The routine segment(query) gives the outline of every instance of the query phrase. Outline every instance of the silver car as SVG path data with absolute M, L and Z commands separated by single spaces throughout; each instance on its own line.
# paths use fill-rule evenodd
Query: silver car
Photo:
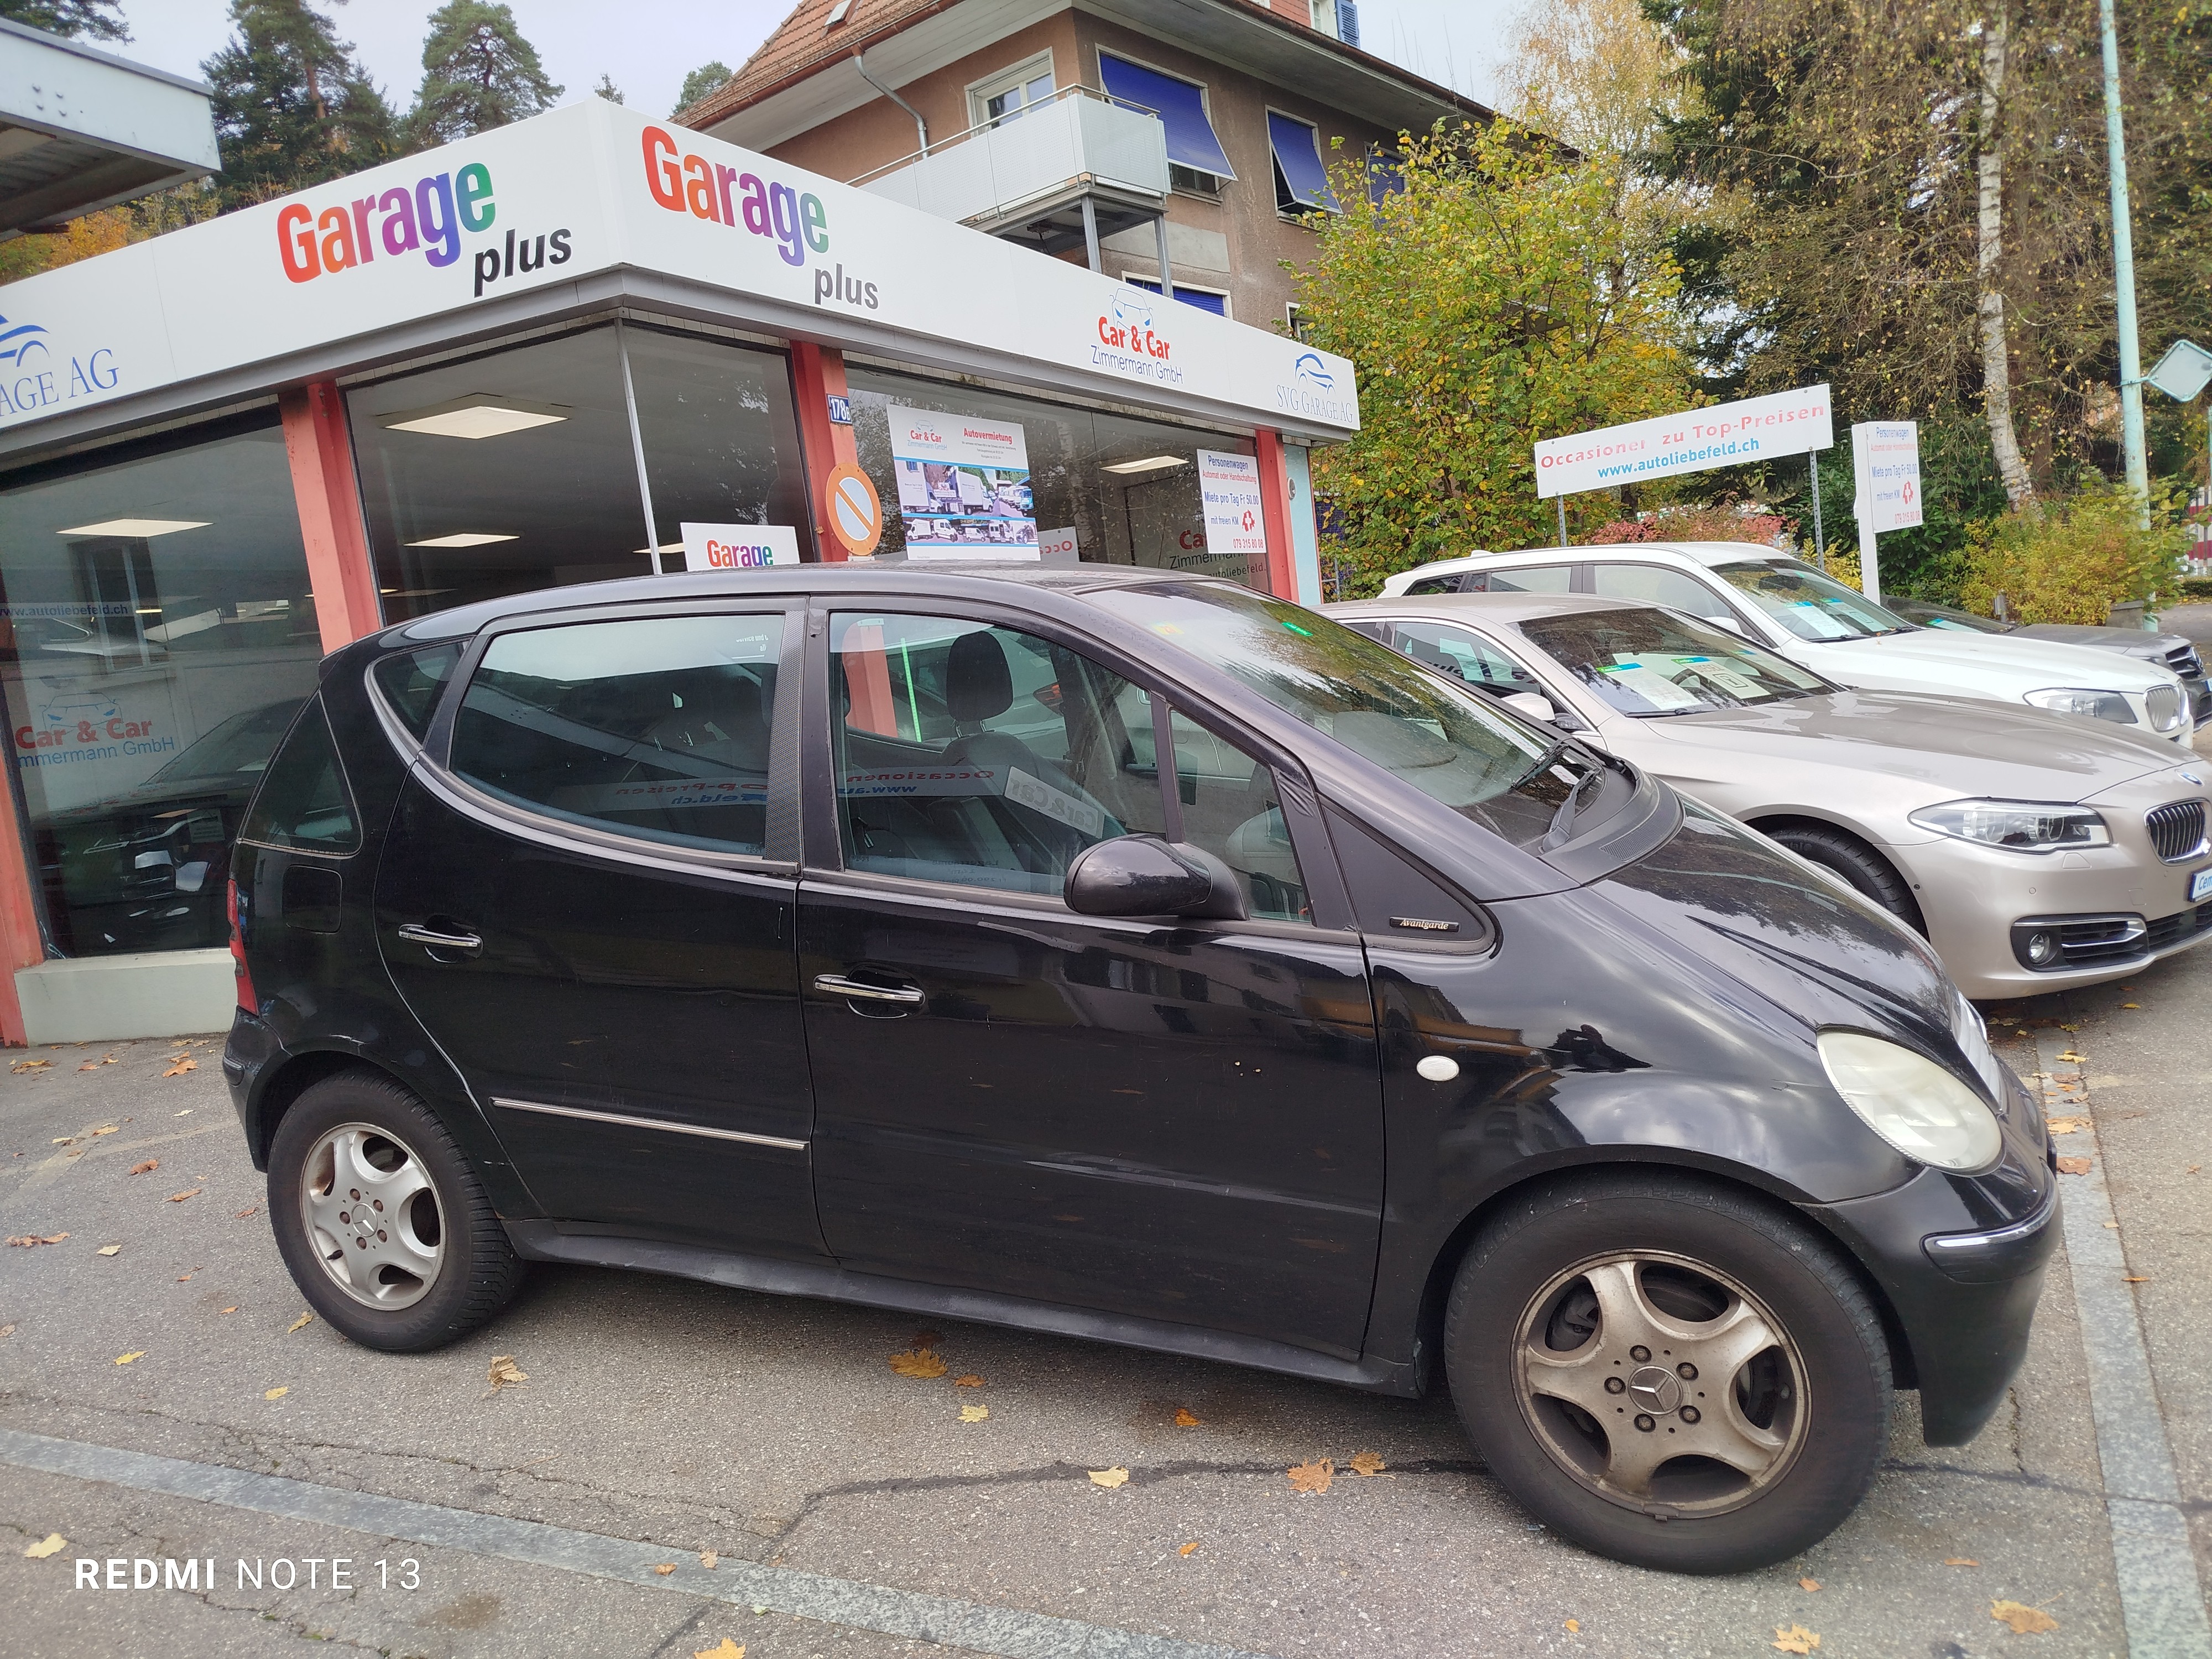
M 1651 605 L 1557 593 L 1485 593 L 1382 599 L 1326 607 L 1338 621 L 1597 744 L 1759 829 L 1925 933 L 1965 993 L 1976 1000 L 2019 996 L 2118 978 L 2212 933 L 2212 865 L 2205 762 L 2177 759 L 2172 744 L 2088 718 L 1989 702 L 1849 690 L 1717 626 Z

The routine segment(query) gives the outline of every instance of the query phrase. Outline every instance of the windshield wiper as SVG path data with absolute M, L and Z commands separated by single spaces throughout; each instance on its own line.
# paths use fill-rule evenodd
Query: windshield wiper
M 1534 763 L 1517 779 L 1512 787 L 1517 788 L 1524 785 L 1547 770 L 1567 752 L 1571 744 L 1561 739 L 1550 744 Z
M 1594 781 L 1601 781 L 1605 775 L 1604 768 L 1597 767 L 1584 773 L 1571 787 L 1565 799 L 1556 811 L 1540 846 L 1540 851 L 1547 852 L 1565 844 L 1569 840 L 1584 787 Z

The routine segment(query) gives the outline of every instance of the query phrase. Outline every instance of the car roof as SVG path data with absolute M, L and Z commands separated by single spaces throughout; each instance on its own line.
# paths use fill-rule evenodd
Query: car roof
M 1445 568 L 1471 568 L 1504 560 L 1575 560 L 1595 557 L 1642 557 L 1655 553 L 1672 555 L 1709 566 L 1748 560 L 1802 562 L 1801 556 L 1790 550 L 1748 542 L 1704 541 L 1650 541 L 1618 544 L 1577 544 L 1566 547 L 1539 547 L 1507 550 L 1480 550 L 1414 568 L 1416 571 Z
M 393 625 L 377 635 L 386 648 L 464 638 L 508 617 L 678 599 L 710 599 L 816 593 L 834 594 L 844 587 L 865 587 L 873 592 L 977 598 L 1004 586 L 1075 596 L 1089 592 L 1170 583 L 1220 584 L 1218 579 L 1153 568 L 1093 564 L 1045 566 L 1035 562 L 967 562 L 947 568 L 931 563 L 867 559 L 834 562 L 807 562 L 730 572 L 682 572 L 541 588 L 458 606 Z
M 1322 614 L 1351 621 L 1361 613 L 1400 617 L 1416 613 L 1443 620 L 1465 620 L 1472 617 L 1510 625 L 1543 617 L 1592 611 L 1652 609 L 1655 602 L 1577 594 L 1510 592 L 1428 594 L 1346 602 L 1322 606 Z

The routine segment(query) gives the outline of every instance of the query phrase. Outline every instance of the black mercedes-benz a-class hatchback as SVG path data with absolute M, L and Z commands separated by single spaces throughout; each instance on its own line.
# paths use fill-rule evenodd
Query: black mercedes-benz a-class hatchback
M 1809 866 L 1644 775 L 1306 610 L 1213 580 L 1097 568 L 942 572 L 848 565 L 640 580 L 521 595 L 394 627 L 332 654 L 250 806 L 232 870 L 239 1007 L 224 1065 L 289 1268 L 322 1317 L 372 1349 L 430 1349 L 495 1316 L 530 1261 L 610 1264 L 1198 1355 L 1405 1396 L 1445 1386 L 1488 1467 L 1547 1524 L 1600 1553 L 1657 1567 L 1729 1571 L 1787 1558 L 1834 1528 L 1865 1492 L 1885 1445 L 1893 1387 L 1917 1388 L 1928 1440 L 1956 1444 L 1981 1428 L 2021 1358 L 2055 1227 L 2054 1169 L 2041 1116 L 1922 941 Z

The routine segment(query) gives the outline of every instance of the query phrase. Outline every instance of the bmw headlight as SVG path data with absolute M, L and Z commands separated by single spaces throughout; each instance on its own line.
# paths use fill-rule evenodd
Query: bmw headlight
M 1975 799 L 1956 801 L 1918 809 L 1909 815 L 1911 823 L 1936 833 L 2017 851 L 2039 853 L 2110 845 L 2110 832 L 2099 813 L 2088 807 L 2051 803 Z
M 1868 1127 L 1906 1158 L 1940 1169 L 1964 1173 L 1984 1169 L 1995 1162 L 2001 1152 L 2002 1133 L 1992 1109 L 1961 1079 L 1940 1065 L 1902 1045 L 1857 1032 L 1829 1030 L 1818 1036 L 1818 1050 L 1832 1086 Z
M 2052 688 L 2027 692 L 2022 700 L 2033 706 L 2057 712 L 2084 715 L 2122 724 L 2137 724 L 2136 717 L 2125 696 L 2117 691 L 2074 688 Z

